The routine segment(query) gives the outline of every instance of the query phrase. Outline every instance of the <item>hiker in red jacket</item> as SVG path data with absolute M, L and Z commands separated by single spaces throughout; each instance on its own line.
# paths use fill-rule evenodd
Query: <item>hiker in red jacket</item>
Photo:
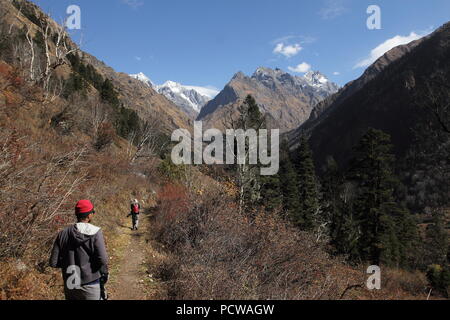
M 140 205 L 137 199 L 135 199 L 131 201 L 130 208 L 130 212 L 127 217 L 132 216 L 132 230 L 138 230 L 139 220 L 140 209 Z
M 103 234 L 100 228 L 90 224 L 94 216 L 95 212 L 93 204 L 88 200 L 81 200 L 76 204 L 75 212 L 78 222 L 62 231 L 58 235 L 54 244 L 50 259 L 50 266 L 54 268 L 61 268 L 64 281 L 64 289 L 66 300 L 106 300 L 104 286 L 108 279 L 108 261 Z

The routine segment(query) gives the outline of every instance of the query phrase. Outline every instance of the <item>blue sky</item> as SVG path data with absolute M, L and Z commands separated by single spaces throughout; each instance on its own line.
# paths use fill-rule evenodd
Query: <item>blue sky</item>
M 140 0 L 32 0 L 59 22 L 66 17 L 66 8 L 73 3 L 81 8 L 81 29 L 73 34 L 76 40 L 82 35 L 82 49 L 94 55 L 118 71 L 129 73 L 143 72 L 159 85 L 169 79 L 188 85 L 209 86 L 221 89 L 238 70 L 251 75 L 258 66 L 277 67 L 298 75 L 309 69 L 321 71 L 332 80 L 342 85 L 360 76 L 367 64 L 390 46 L 414 39 L 426 34 L 450 20 L 450 0 L 316 0 L 180 0 L 162 1 Z M 366 26 L 366 21 L 369 16 L 366 12 L 368 5 L 378 5 L 381 9 L 381 30 L 369 30 Z

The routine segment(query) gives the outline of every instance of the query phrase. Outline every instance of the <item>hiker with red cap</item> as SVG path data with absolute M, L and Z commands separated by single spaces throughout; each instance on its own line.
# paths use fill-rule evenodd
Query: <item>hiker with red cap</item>
M 132 230 L 138 230 L 139 221 L 140 209 L 141 208 L 139 203 L 137 199 L 135 199 L 131 201 L 130 208 L 130 212 L 127 217 L 132 216 Z
M 91 224 L 91 222 L 95 214 L 94 205 L 88 200 L 81 200 L 76 204 L 75 211 L 78 222 L 60 232 L 57 237 L 54 244 L 50 259 L 50 266 L 54 268 L 61 268 L 64 281 L 64 291 L 66 300 L 101 300 L 106 298 L 102 293 L 102 286 L 108 281 L 108 261 L 103 234 L 101 229 Z

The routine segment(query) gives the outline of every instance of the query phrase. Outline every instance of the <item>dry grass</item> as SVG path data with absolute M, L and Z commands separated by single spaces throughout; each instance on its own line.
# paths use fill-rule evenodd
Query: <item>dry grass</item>
M 160 208 L 154 219 L 152 233 L 156 239 L 167 252 L 167 257 L 161 260 L 157 270 L 159 278 L 168 286 L 169 297 L 173 299 L 338 299 L 346 287 L 348 280 L 340 271 L 341 263 L 327 254 L 308 234 L 299 232 L 280 219 L 276 214 L 260 213 L 254 220 L 238 214 L 236 206 L 223 190 L 211 187 L 206 189 L 203 194 L 192 194 L 178 185 L 171 185 L 163 188 L 159 194 Z
M 12 70 L 3 63 L 0 69 L 0 86 L 7 84 L 7 88 L 0 91 L 2 96 L 7 96 L 5 104 L 0 105 L 0 185 L 0 256 L 1 263 L 0 296 L 3 299 L 56 299 L 62 297 L 61 278 L 58 271 L 47 267 L 47 262 L 54 238 L 59 230 L 74 222 L 73 209 L 77 200 L 87 198 L 92 200 L 96 207 L 97 214 L 94 223 L 103 228 L 108 249 L 111 253 L 117 244 L 116 239 L 121 222 L 128 212 L 130 198 L 138 198 L 150 202 L 151 191 L 146 178 L 135 174 L 126 157 L 126 142 L 116 136 L 112 144 L 98 152 L 95 147 L 95 137 L 79 123 L 88 122 L 90 104 L 83 105 L 84 111 L 80 113 L 80 117 L 74 119 L 73 127 L 69 134 L 61 134 L 52 124 L 51 120 L 54 115 L 60 113 L 66 106 L 65 102 L 57 99 L 52 103 L 44 103 L 39 88 L 17 81 L 10 81 Z
M 24 261 L 27 259 L 8 259 L 8 260 L 0 262 L 1 273 L 0 282 L 0 300 L 58 300 L 63 298 L 62 289 L 62 281 L 59 272 L 55 271 L 45 273 L 41 272 L 34 266 L 30 266 L 29 263 L 25 264 Z

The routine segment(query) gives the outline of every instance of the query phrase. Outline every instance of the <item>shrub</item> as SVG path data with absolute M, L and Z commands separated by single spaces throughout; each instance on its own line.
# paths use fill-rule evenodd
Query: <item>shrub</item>
M 430 265 L 427 272 L 427 277 L 433 289 L 434 289 L 441 294 L 448 298 L 449 294 L 450 278 L 450 269 L 448 266 L 444 267 L 437 265 Z
M 87 88 L 87 84 L 85 81 L 79 74 L 72 72 L 70 76 L 64 83 L 64 89 L 62 95 L 65 99 L 69 98 L 73 94 L 77 92 L 84 92 Z
M 135 111 L 122 106 L 117 109 L 116 114 L 116 128 L 117 132 L 121 137 L 126 138 L 133 132 L 139 132 L 141 127 L 141 121 L 139 117 Z
M 166 179 L 170 181 L 176 181 L 180 180 L 183 176 L 184 175 L 185 167 L 182 165 L 176 165 L 171 161 L 170 157 L 167 157 L 159 164 L 158 169 L 160 174 Z
M 298 231 L 281 220 L 277 215 L 261 212 L 253 221 L 238 212 L 237 206 L 227 194 L 220 189 L 208 187 L 203 194 L 188 194 L 179 187 L 171 186 L 161 192 L 159 213 L 155 217 L 152 233 L 159 242 L 163 244 L 172 256 L 171 260 L 160 265 L 157 271 L 161 279 L 167 282 L 171 298 L 178 299 L 336 299 L 340 297 L 349 279 L 336 272 L 337 262 L 326 254 L 310 235 Z M 189 205 L 183 205 L 188 198 Z

